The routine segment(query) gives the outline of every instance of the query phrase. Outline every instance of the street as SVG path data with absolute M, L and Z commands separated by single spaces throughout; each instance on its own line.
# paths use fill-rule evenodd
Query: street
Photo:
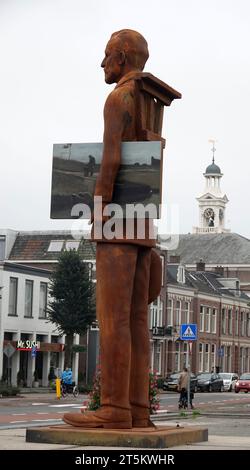
M 66 412 L 79 412 L 87 398 L 86 394 L 75 398 L 72 396 L 58 400 L 54 394 L 27 394 L 22 397 L 12 398 L 4 398 L 0 399 L 0 429 L 11 428 L 24 428 L 34 426 L 51 425 L 61 423 L 62 415 Z M 197 414 L 200 409 L 201 412 L 215 410 L 219 412 L 226 409 L 227 411 L 231 412 L 239 405 L 243 406 L 249 413 L 250 409 L 250 395 L 242 393 L 238 394 L 225 392 L 223 393 L 199 393 L 195 394 L 194 403 Z M 160 407 L 157 416 L 166 416 L 166 414 L 179 413 L 178 406 L 178 399 L 179 395 L 176 393 L 162 393 L 160 396 Z

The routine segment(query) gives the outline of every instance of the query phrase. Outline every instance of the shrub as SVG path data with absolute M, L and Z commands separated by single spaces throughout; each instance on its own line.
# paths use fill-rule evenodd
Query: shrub
M 163 377 L 158 377 L 157 380 L 157 388 L 159 389 L 163 389 L 164 379 Z
M 89 395 L 89 401 L 84 403 L 87 407 L 88 410 L 94 411 L 100 408 L 100 391 L 101 387 L 100 382 L 101 372 L 99 366 L 94 377 L 92 390 Z M 159 408 L 159 403 L 160 401 L 158 393 L 157 380 L 155 372 L 149 372 L 149 394 L 150 414 L 155 414 Z
M 100 408 L 100 387 L 101 389 L 100 378 L 101 374 L 100 372 L 100 368 L 98 367 L 95 374 L 93 381 L 93 387 L 89 395 L 89 400 L 87 404 L 87 409 L 93 411 L 98 410 L 96 409 Z
M 10 386 L 9 387 L 5 386 L 1 386 L 0 389 L 0 395 L 8 397 L 9 396 L 16 396 L 20 391 L 18 387 Z
M 150 414 L 155 414 L 159 408 L 160 405 L 159 404 L 160 401 L 158 391 L 157 377 L 155 372 L 150 372 L 149 375 L 149 396 L 150 410 Z

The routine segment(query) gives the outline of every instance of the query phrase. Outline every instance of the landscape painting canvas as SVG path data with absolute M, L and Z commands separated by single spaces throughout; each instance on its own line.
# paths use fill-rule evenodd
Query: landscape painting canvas
M 93 211 L 95 185 L 97 176 L 100 170 L 103 143 L 80 143 L 76 144 L 54 144 L 53 151 L 52 185 L 51 206 L 51 219 L 64 219 L 83 218 L 88 217 L 81 211 L 80 206 L 82 204 L 88 205 Z M 161 196 L 160 192 L 161 184 L 161 142 L 155 141 L 148 142 L 126 142 L 122 143 L 122 152 L 121 165 L 115 182 L 112 202 L 120 205 L 124 209 L 126 204 L 142 204 L 145 206 L 151 203 L 159 208 Z

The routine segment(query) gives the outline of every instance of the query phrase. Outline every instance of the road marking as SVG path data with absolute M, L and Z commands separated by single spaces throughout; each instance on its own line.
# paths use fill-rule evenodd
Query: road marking
M 21 423 L 25 423 L 28 421 L 24 420 L 26 421 L 18 420 L 20 421 L 11 421 L 10 424 L 16 424 L 19 423 L 17 424 Z
M 46 412 L 39 412 L 36 414 L 41 415 L 47 415 L 50 413 Z
M 56 408 L 65 407 L 74 407 L 77 405 L 75 404 L 58 404 L 56 405 L 49 405 L 49 407 L 58 407 Z
M 60 422 L 63 420 L 54 418 L 52 420 L 52 418 L 50 419 L 46 419 L 42 420 L 44 419 L 36 420 L 30 420 L 33 422 L 41 422 L 56 421 L 60 421 Z
M 14 413 L 11 415 L 16 416 L 24 416 L 28 414 L 26 413 Z
M 32 403 L 32 406 L 37 406 L 48 405 L 48 403 Z

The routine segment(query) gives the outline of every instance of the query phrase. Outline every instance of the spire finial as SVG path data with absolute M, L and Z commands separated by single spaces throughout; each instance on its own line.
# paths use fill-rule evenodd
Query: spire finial
M 209 139 L 209 142 L 213 144 L 211 151 L 213 152 L 212 164 L 213 163 L 214 165 L 214 155 L 216 150 L 215 145 L 216 140 L 214 139 Z

